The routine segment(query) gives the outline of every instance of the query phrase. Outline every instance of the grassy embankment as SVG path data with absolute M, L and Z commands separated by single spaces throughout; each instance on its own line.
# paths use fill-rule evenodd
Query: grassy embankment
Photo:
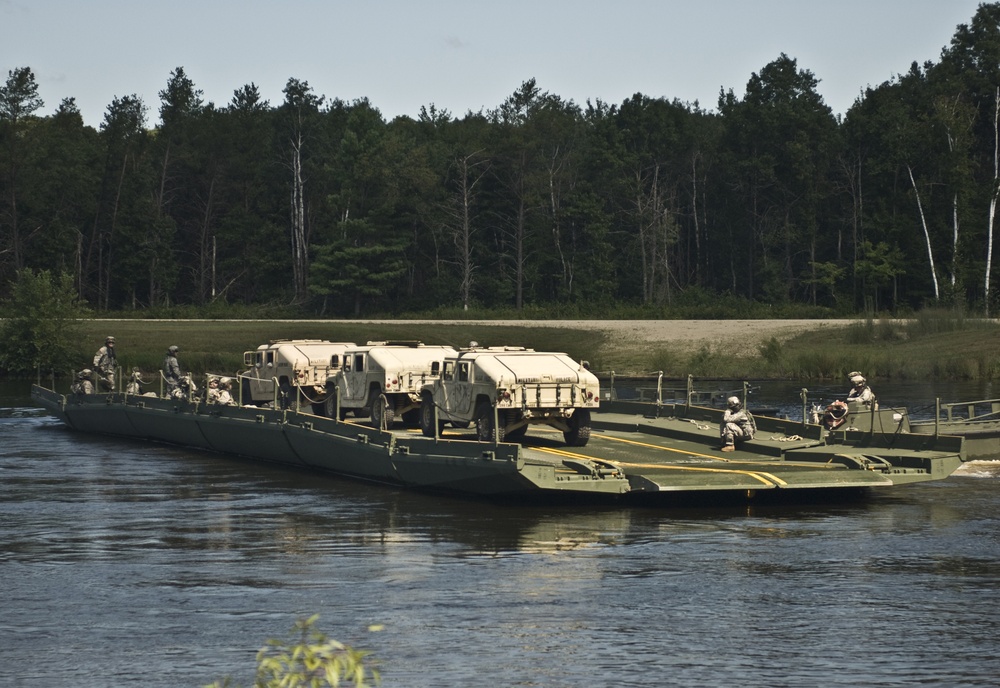
M 842 328 L 827 328 L 806 332 L 782 342 L 772 338 L 759 346 L 752 356 L 734 359 L 718 348 L 702 347 L 686 356 L 667 351 L 656 352 L 653 360 L 655 369 L 684 371 L 699 377 L 754 380 L 771 379 L 808 380 L 841 379 L 851 370 L 863 371 L 870 379 L 917 380 L 925 379 L 952 380 L 1000 379 L 1000 322 L 966 318 L 948 313 L 925 312 L 910 319 L 861 320 Z
M 621 342 L 612 335 L 595 330 L 506 325 L 396 323 L 384 325 L 325 322 L 221 321 L 152 321 L 146 320 L 90 321 L 84 323 L 85 342 L 81 345 L 78 369 L 87 364 L 106 334 L 116 335 L 121 365 L 151 371 L 159 368 L 167 345 L 178 344 L 182 367 L 196 372 L 234 373 L 242 367 L 242 353 L 274 338 L 309 338 L 363 343 L 371 339 L 418 339 L 426 343 L 462 346 L 473 340 L 485 345 L 521 345 L 537 349 L 564 351 L 575 358 L 588 360 L 595 371 L 615 371 L 620 374 L 650 374 L 660 370 L 673 379 L 690 374 L 702 378 L 759 380 L 772 379 L 842 379 L 849 370 L 863 370 L 871 379 L 1000 379 L 1000 326 L 996 322 L 965 318 L 951 314 L 929 312 L 907 320 L 860 320 L 842 329 L 826 328 L 781 342 L 773 339 L 737 358 L 721 347 L 638 346 Z

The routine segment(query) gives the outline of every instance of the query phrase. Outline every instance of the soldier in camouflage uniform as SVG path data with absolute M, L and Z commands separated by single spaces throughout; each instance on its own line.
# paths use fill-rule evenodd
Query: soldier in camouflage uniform
M 76 374 L 75 379 L 71 387 L 71 391 L 75 394 L 79 395 L 94 394 L 94 389 L 91 379 L 91 370 L 85 369 Z
M 720 435 L 723 445 L 720 449 L 725 452 L 735 451 L 735 441 L 740 440 L 746 440 L 753 439 L 756 431 L 755 421 L 750 413 L 742 408 L 742 404 L 739 398 L 731 395 L 727 400 L 727 409 L 720 424 Z
M 849 374 L 849 378 L 853 386 L 847 396 L 847 402 L 857 402 L 869 408 L 875 404 L 875 396 L 873 390 L 867 385 L 867 381 L 859 371 L 854 371 Z
M 181 373 L 177 356 L 179 349 L 177 346 L 173 345 L 168 348 L 166 356 L 163 363 L 162 371 L 167 387 L 166 391 L 168 397 L 174 397 L 179 388 L 181 377 Z
M 211 404 L 219 403 L 218 401 L 220 396 L 219 379 L 213 376 L 209 381 L 205 399 L 206 403 Z
M 105 345 L 100 348 L 95 354 L 93 362 L 93 370 L 96 372 L 100 386 L 107 391 L 113 391 L 115 384 L 115 376 L 117 365 L 115 349 L 115 337 L 109 335 L 105 341 Z
M 220 380 L 220 389 L 218 398 L 216 403 L 222 405 L 236 405 L 231 393 L 232 382 L 230 378 L 225 377 Z
M 142 379 L 142 375 L 138 368 L 133 368 L 130 378 L 126 388 L 126 393 L 132 395 L 142 395 L 142 385 L 146 383 Z

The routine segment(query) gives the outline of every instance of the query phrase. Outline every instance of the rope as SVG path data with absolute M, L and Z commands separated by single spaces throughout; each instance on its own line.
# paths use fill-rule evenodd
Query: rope
M 320 404 L 325 402 L 326 398 L 324 396 L 322 400 L 316 400 L 310 397 L 304 390 L 304 386 L 293 386 L 292 389 L 298 389 L 300 394 L 305 398 L 308 403 L 313 404 Z

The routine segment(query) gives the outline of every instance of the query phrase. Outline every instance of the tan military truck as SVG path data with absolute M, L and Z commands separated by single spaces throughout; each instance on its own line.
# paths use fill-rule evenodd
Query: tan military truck
M 421 431 L 429 437 L 439 434 L 445 422 L 461 428 L 476 422 L 479 441 L 520 441 L 530 425 L 548 425 L 563 432 L 565 442 L 571 446 L 585 446 L 589 440 L 591 427 L 591 411 L 599 407 L 599 380 L 584 366 L 563 353 L 539 352 L 521 347 L 470 347 L 444 359 L 440 377 L 421 389 Z
M 244 352 L 244 364 L 249 368 L 239 374 L 240 390 L 240 400 L 243 405 L 260 405 L 273 404 L 279 408 L 310 407 L 316 415 L 323 415 L 335 384 L 335 377 L 341 368 L 345 351 L 355 346 L 354 342 L 332 342 L 324 340 L 303 339 L 299 340 L 274 340 L 251 351 Z
M 427 345 L 417 341 L 384 341 L 351 348 L 344 352 L 343 367 L 336 377 L 339 394 L 340 414 L 342 420 L 351 411 L 358 417 L 370 417 L 374 427 L 389 429 L 397 418 L 415 427 L 419 421 L 421 388 L 438 377 L 444 357 L 455 354 L 455 349 L 449 346 Z

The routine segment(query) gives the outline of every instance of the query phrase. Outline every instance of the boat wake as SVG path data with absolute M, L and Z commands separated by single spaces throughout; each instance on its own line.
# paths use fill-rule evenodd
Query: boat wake
M 994 479 L 1000 478 L 1000 460 L 972 460 L 964 463 L 952 474 L 965 477 Z

